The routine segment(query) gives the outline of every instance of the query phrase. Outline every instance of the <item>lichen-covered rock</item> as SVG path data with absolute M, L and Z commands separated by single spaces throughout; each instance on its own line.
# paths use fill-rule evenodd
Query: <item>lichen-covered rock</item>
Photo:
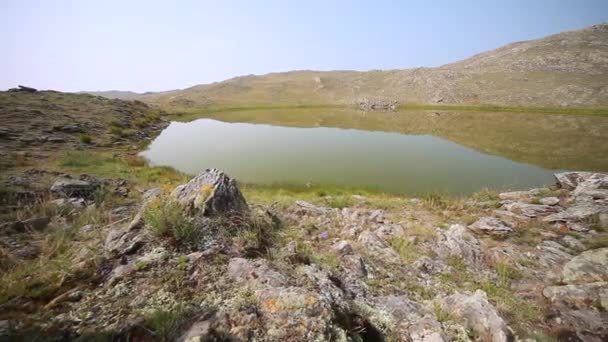
M 504 205 L 507 210 L 515 214 L 530 218 L 535 218 L 541 216 L 545 216 L 557 212 L 556 207 L 547 205 L 537 204 L 531 204 L 520 202 L 514 202 L 512 203 L 508 203 Z
M 603 212 L 608 212 L 608 208 L 597 204 L 592 202 L 582 202 L 574 205 L 561 212 L 550 215 L 543 218 L 543 221 L 548 222 L 578 222 L 583 221 L 591 217 L 599 214 Z
M 481 242 L 472 234 L 467 229 L 464 225 L 456 224 L 450 226 L 448 230 L 444 232 L 440 232 L 438 235 L 435 251 L 440 257 L 445 258 L 452 256 L 461 258 L 466 261 L 469 266 L 478 267 L 483 261 L 483 254 Z
M 142 232 L 138 230 L 134 230 L 112 229 L 107 235 L 104 246 L 106 253 L 113 257 L 116 257 L 128 254 L 132 254 L 144 246 L 147 240 Z
M 513 232 L 512 226 L 508 223 L 500 219 L 493 217 L 483 217 L 478 220 L 469 226 L 469 228 L 477 232 L 482 233 L 494 235 L 504 235 Z
M 49 190 L 56 196 L 63 197 L 71 198 L 69 197 L 86 198 L 90 199 L 94 197 L 95 191 L 99 188 L 99 184 L 94 183 L 87 181 L 69 178 L 58 178 L 53 184 Z
M 574 190 L 579 184 L 593 175 L 593 172 L 566 172 L 554 174 L 555 179 L 556 177 L 557 184 L 560 188 L 568 190 Z
M 605 310 L 608 310 L 608 298 L 605 297 L 608 295 L 608 282 L 596 282 L 592 283 L 575 285 L 551 286 L 547 287 L 543 290 L 543 294 L 552 304 L 568 308 L 574 308 L 579 309 L 591 307 L 601 307 Z
M 564 265 L 562 273 L 563 281 L 570 284 L 579 283 L 604 281 L 608 281 L 608 247 L 586 251 L 573 258 Z
M 178 202 L 192 214 L 199 214 L 203 216 L 210 216 L 230 212 L 244 212 L 248 211 L 248 206 L 238 187 L 237 182 L 221 171 L 216 169 L 208 169 L 189 181 L 188 183 L 177 186 L 171 194 L 171 198 Z
M 439 303 L 443 310 L 446 310 L 454 315 L 457 319 L 462 320 L 467 328 L 475 332 L 481 341 L 504 342 L 513 340 L 512 334 L 504 321 L 498 314 L 493 305 L 487 299 L 487 295 L 483 290 L 478 290 L 473 294 L 456 293 L 447 297 L 440 299 Z
M 553 206 L 554 206 L 560 203 L 560 199 L 557 197 L 545 197 L 540 199 L 540 203 L 544 205 Z
M 375 315 L 379 315 L 377 311 L 381 311 L 390 318 L 396 329 L 404 341 L 432 342 L 445 340 L 441 326 L 432 312 L 422 305 L 410 300 L 404 296 L 383 296 L 373 298 L 369 301 L 375 311 Z M 372 312 L 372 319 L 374 315 Z
M 251 260 L 242 258 L 234 258 L 230 260 L 228 267 L 228 273 L 234 280 L 237 283 L 245 286 L 249 285 L 253 287 L 266 287 L 264 286 L 276 287 L 285 286 L 287 283 L 287 278 L 283 275 L 269 266 L 266 260 L 262 259 Z
M 352 247 L 348 241 L 342 240 L 337 242 L 331 246 L 333 250 L 340 255 L 344 255 L 351 254 L 353 251 Z

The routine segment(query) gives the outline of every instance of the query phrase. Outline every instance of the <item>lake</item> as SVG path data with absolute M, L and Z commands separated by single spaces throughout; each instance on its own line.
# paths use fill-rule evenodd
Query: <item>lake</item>
M 324 184 L 371 188 L 384 191 L 414 194 L 433 192 L 467 194 L 485 188 L 508 189 L 524 189 L 553 183 L 553 173 L 562 170 L 591 170 L 606 171 L 607 151 L 602 139 L 606 137 L 607 119 L 599 117 L 537 114 L 503 113 L 408 112 L 386 113 L 367 113 L 339 109 L 313 110 L 269 110 L 222 112 L 189 122 L 173 122 L 141 154 L 154 165 L 171 166 L 183 172 L 195 174 L 207 168 L 216 167 L 245 183 L 268 184 Z

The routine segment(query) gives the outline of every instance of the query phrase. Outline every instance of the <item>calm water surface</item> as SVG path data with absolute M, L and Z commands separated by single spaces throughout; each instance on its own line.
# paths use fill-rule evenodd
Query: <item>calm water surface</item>
M 538 122 L 539 115 L 522 116 L 514 113 L 509 119 L 530 119 L 528 123 L 496 125 L 505 117 L 500 114 L 449 114 L 435 113 L 366 115 L 359 113 L 259 113 L 244 113 L 221 114 L 220 120 L 200 119 L 188 123 L 174 122 L 141 154 L 155 165 L 168 165 L 186 173 L 195 174 L 207 168 L 216 167 L 222 169 L 242 182 L 255 183 L 327 184 L 375 188 L 392 192 L 415 193 L 431 192 L 470 193 L 485 187 L 505 189 L 528 188 L 553 183 L 552 175 L 556 170 L 577 169 L 579 164 L 601 169 L 604 164 L 573 157 L 578 154 L 588 159 L 607 156 L 597 156 L 605 150 L 592 151 L 597 142 L 592 139 L 586 144 L 580 136 L 575 138 L 578 146 L 561 146 L 559 142 L 549 141 L 553 132 L 568 145 L 570 132 L 555 123 L 556 117 L 544 117 Z M 595 122 L 585 122 L 593 119 L 577 119 L 576 124 L 595 127 L 598 140 L 605 137 L 605 119 Z M 565 117 L 565 123 L 572 126 L 571 118 Z M 543 145 L 548 145 L 552 150 L 543 150 Z

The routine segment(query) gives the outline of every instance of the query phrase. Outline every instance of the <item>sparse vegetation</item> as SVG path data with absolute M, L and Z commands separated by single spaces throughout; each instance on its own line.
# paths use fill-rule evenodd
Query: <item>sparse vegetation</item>
M 158 198 L 148 202 L 144 215 L 147 226 L 154 235 L 158 237 L 170 237 L 174 239 L 179 243 L 186 243 L 193 242 L 197 237 L 199 233 L 193 222 L 185 214 L 182 207 L 178 204 L 170 200 L 165 200 Z

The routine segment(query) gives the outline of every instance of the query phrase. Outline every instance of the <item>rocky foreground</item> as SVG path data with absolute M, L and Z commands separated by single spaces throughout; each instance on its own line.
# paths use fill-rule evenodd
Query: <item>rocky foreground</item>
M 534 340 L 603 341 L 608 340 L 608 174 L 577 172 L 557 174 L 555 187 L 480 196 L 452 203 L 439 197 L 408 200 L 398 207 L 372 208 L 365 197 L 353 195 L 354 205 L 332 208 L 296 200 L 288 207 L 248 204 L 235 181 L 227 175 L 213 168 L 174 189 L 143 189 L 142 203 L 112 204 L 106 194 L 123 195 L 128 185 L 110 180 L 58 175 L 41 207 L 0 227 L 0 266 L 3 271 L 0 298 L 0 334 L 5 340 L 56 339 L 153 341 L 158 340 L 202 341 L 237 340 L 280 341 L 488 341 Z M 100 199 L 100 187 L 106 190 L 105 199 Z

